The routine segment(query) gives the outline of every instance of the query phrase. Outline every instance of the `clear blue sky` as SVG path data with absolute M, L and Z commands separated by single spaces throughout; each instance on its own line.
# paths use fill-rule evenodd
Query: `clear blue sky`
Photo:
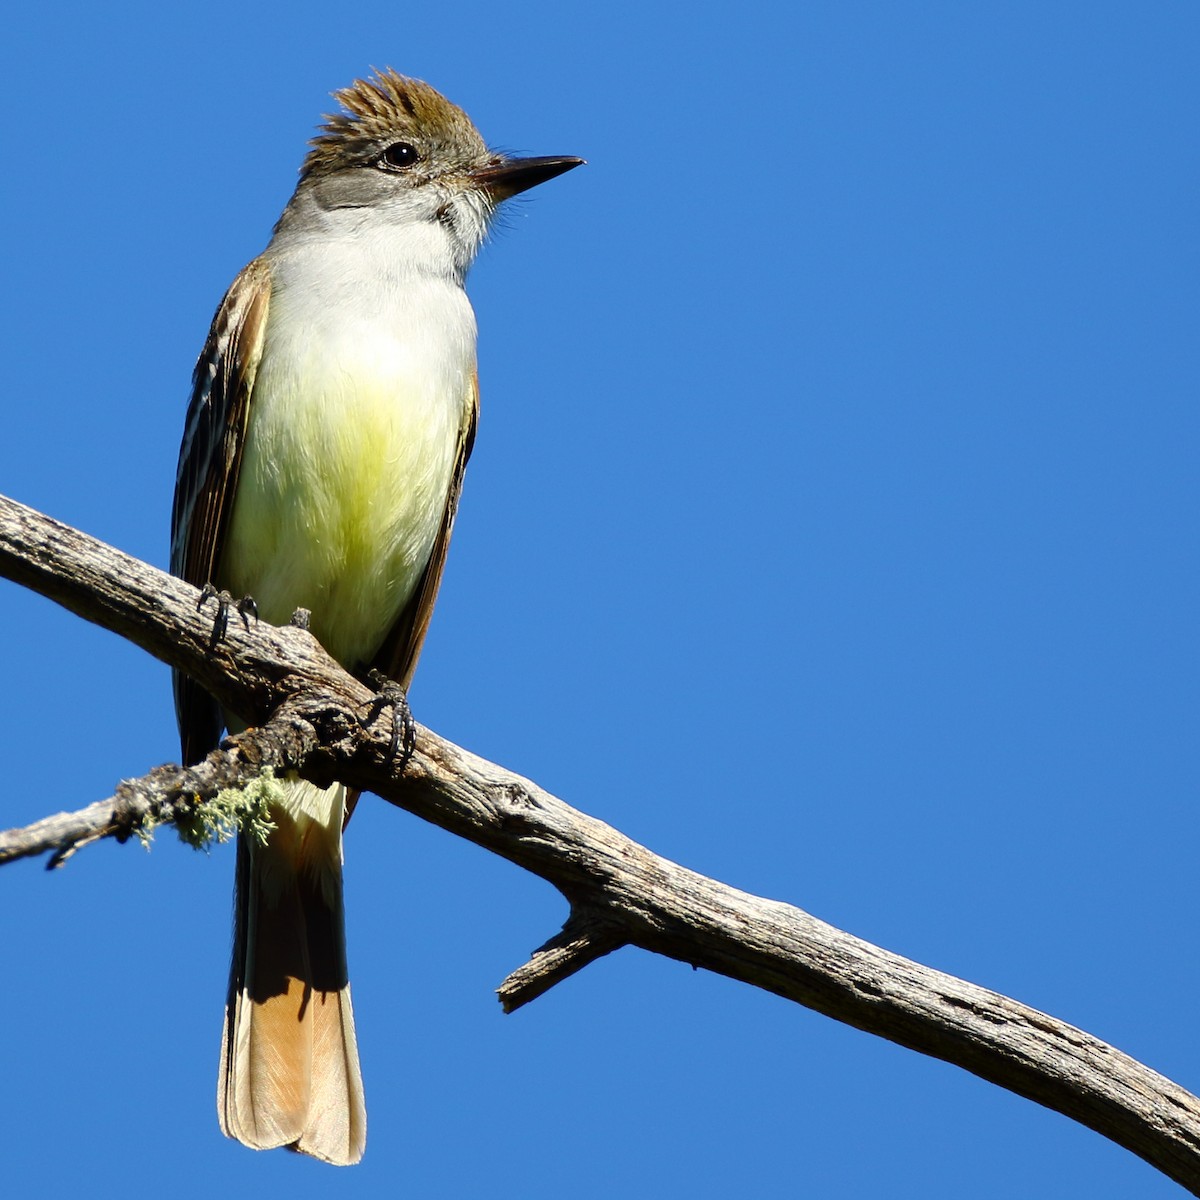
M 1200 8 L 1192 2 L 1120 3 L 475 4 L 262 5 L 24 5 L 9 15 L 0 52 L 7 119 L 2 314 L 6 374 L 0 489 L 161 565 L 189 372 L 222 289 L 267 239 L 328 93 L 376 63 L 426 78 L 468 109 L 493 145 L 590 159 L 513 210 L 470 281 L 481 330 L 482 422 L 444 589 L 412 698 L 419 719 L 685 864 L 1044 1009 L 1110 1041 L 1194 1090 L 1200 1087 L 1200 828 L 1195 747 L 1198 709 L 1197 361 Z M 543 883 L 396 810 L 365 800 L 347 835 L 349 942 L 371 1123 L 366 1160 L 344 1173 L 282 1153 L 254 1154 L 219 1136 L 212 1101 L 228 955 L 232 851 L 99 846 L 53 877 L 31 863 L 0 871 L 2 1151 L 8 1194 L 377 1197 L 1170 1197 L 1179 1190 L 1090 1131 L 964 1074 L 732 982 L 630 950 L 598 963 L 513 1017 L 503 1017 L 491 991 L 565 916 Z M 166 668 L 37 598 L 0 583 L 5 826 L 87 803 L 177 753 Z

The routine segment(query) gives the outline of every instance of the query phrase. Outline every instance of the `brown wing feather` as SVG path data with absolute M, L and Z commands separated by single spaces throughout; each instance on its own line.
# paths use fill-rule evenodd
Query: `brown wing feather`
M 179 458 L 172 515 L 171 572 L 199 587 L 214 581 L 235 495 L 254 381 L 261 355 L 270 295 L 270 275 L 265 261 L 257 258 L 239 274 L 219 306 L 194 373 L 192 391 Z M 223 723 L 218 705 L 188 677 L 177 671 L 173 675 L 176 710 L 184 763 L 195 763 L 217 745 Z
M 479 409 L 478 382 L 475 376 L 460 432 L 455 462 L 443 518 L 428 562 L 413 595 L 393 625 L 370 666 L 380 671 L 388 678 L 406 689 L 410 684 L 430 622 L 434 605 L 444 570 L 451 535 L 461 494 L 466 466 L 473 448 Z

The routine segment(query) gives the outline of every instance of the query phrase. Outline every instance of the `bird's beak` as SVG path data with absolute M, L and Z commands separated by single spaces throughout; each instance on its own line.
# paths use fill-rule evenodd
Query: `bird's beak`
M 555 177 L 585 163 L 582 158 L 567 156 L 549 156 L 502 159 L 472 172 L 473 179 L 497 201 L 506 199 Z

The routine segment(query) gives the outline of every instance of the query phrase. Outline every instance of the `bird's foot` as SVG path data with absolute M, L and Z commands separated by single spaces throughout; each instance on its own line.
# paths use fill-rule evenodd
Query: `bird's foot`
M 376 691 L 376 695 L 362 724 L 364 729 L 374 723 L 385 709 L 392 709 L 392 734 L 390 746 L 390 757 L 398 759 L 401 772 L 415 751 L 416 727 L 407 698 L 406 690 L 376 669 L 368 671 L 367 680 Z
M 210 600 L 217 600 L 217 609 L 214 619 L 209 646 L 210 652 L 224 639 L 228 626 L 230 608 L 235 609 L 241 617 L 247 633 L 250 629 L 250 617 L 258 622 L 258 611 L 256 603 L 251 596 L 246 596 L 237 601 L 228 591 L 218 590 L 211 582 L 204 585 L 196 610 L 202 609 Z

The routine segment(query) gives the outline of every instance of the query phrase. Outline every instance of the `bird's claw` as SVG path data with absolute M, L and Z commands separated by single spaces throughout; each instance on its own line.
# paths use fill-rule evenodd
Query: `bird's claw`
M 416 727 L 407 698 L 405 689 L 388 678 L 376 668 L 368 671 L 367 680 L 377 692 L 362 723 L 364 729 L 375 722 L 384 710 L 390 708 L 392 712 L 392 733 L 389 752 L 392 759 L 398 759 L 401 772 L 414 753 L 416 737 Z
M 213 650 L 224 638 L 228 629 L 229 613 L 231 608 L 235 609 L 241 617 L 246 631 L 250 630 L 250 617 L 257 625 L 258 617 L 257 605 L 252 596 L 245 596 L 237 601 L 228 591 L 218 590 L 211 582 L 204 585 L 196 609 L 201 610 L 210 600 L 217 600 L 217 609 L 211 632 L 209 650 Z

